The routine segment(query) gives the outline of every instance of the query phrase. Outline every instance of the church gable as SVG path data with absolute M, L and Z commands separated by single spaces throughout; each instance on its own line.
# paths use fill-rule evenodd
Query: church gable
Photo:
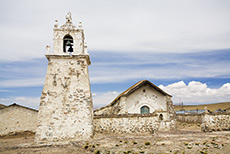
M 129 95 L 134 92 L 141 87 L 142 87 L 146 85 L 148 85 L 160 93 L 166 96 L 166 95 L 171 97 L 171 95 L 169 95 L 169 94 L 165 92 L 161 89 L 149 81 L 147 80 L 142 80 L 138 82 L 122 93 L 123 94 L 127 96 L 128 95 Z
M 132 86 L 122 93 L 116 98 L 113 101 L 113 102 L 106 106 L 99 109 L 95 110 L 95 115 L 108 114 L 117 114 L 136 113 L 147 113 L 152 113 L 156 111 L 167 111 L 167 99 L 172 97 L 172 96 L 168 94 L 149 81 L 147 80 L 142 80 Z
M 136 90 L 131 94 L 126 97 L 126 108 L 128 113 L 152 113 L 158 111 L 165 111 L 167 110 L 166 95 L 163 94 L 150 85 L 148 84 L 144 84 Z

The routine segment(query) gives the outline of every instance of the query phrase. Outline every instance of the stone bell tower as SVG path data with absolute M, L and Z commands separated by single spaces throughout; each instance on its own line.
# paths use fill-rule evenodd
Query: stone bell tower
M 54 32 L 53 53 L 50 53 L 50 47 L 47 45 L 47 52 L 46 56 L 48 60 L 48 67 L 44 86 L 41 97 L 38 118 L 38 126 L 35 138 L 35 142 L 44 144 L 49 143 L 66 143 L 70 141 L 83 140 L 91 138 L 93 135 L 93 109 L 88 70 L 88 65 L 90 65 L 90 59 L 84 39 L 84 35 L 81 23 L 80 21 L 78 28 L 72 24 L 71 12 L 69 12 L 66 17 L 66 23 L 59 28 L 58 26 L 57 19 L 54 28 Z

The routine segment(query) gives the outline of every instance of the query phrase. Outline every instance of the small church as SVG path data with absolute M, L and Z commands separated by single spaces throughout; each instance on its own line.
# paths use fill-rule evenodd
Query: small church
M 81 22 L 79 22 L 78 26 L 75 26 L 72 21 L 71 13 L 69 12 L 66 16 L 66 21 L 63 25 L 59 26 L 56 19 L 53 30 L 54 31 L 53 40 L 53 51 L 50 46 L 45 47 L 47 50 L 46 57 L 48 61 L 47 71 L 44 85 L 41 96 L 39 110 L 37 114 L 35 111 L 37 127 L 32 130 L 36 132 L 35 137 L 35 142 L 38 144 L 61 144 L 68 143 L 71 141 L 79 141 L 92 139 L 95 133 L 106 134 L 114 133 L 117 134 L 152 134 L 158 131 L 168 131 L 176 128 L 176 124 L 175 113 L 173 108 L 173 104 L 171 99 L 171 95 L 165 92 L 148 80 L 143 80 L 138 82 L 123 92 L 118 96 L 109 104 L 94 111 L 93 110 L 93 104 L 90 86 L 89 73 L 88 66 L 91 64 L 90 57 L 87 51 L 87 47 Z
M 62 143 L 79 140 L 84 140 L 92 138 L 95 133 L 151 133 L 160 130 L 165 131 L 173 129 L 175 126 L 175 121 L 174 112 L 171 99 L 172 96 L 168 94 L 147 80 L 140 81 L 122 93 L 108 105 L 93 112 L 93 105 L 89 78 L 88 67 L 91 63 L 86 44 L 81 22 L 79 23 L 78 27 L 73 24 L 71 14 L 70 11 L 66 16 L 66 23 L 59 27 L 57 19 L 54 26 L 53 52 L 50 52 L 50 46 L 47 46 L 47 52 L 46 57 L 48 60 L 47 72 L 40 102 L 35 140 L 38 143 Z
M 94 111 L 94 115 L 109 115 L 130 114 L 142 114 L 157 113 L 159 117 L 160 120 L 164 120 L 164 119 L 168 120 L 173 117 L 174 112 L 173 105 L 171 98 L 172 96 L 168 94 L 152 83 L 150 81 L 146 80 L 142 80 L 137 83 L 129 88 L 118 96 L 108 105 Z

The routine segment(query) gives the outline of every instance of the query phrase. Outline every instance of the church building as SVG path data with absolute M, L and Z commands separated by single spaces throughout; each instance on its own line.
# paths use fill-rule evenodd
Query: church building
M 146 80 L 142 80 L 132 86 L 118 96 L 108 105 L 94 111 L 94 115 L 101 115 L 122 114 L 135 114 L 156 113 L 161 113 L 161 119 L 163 119 L 163 114 L 167 112 L 169 114 L 174 112 L 171 99 L 172 96 L 168 94 L 152 83 L 150 81 Z
M 40 101 L 40 105 L 38 114 L 37 127 L 35 138 L 35 142 L 39 144 L 60 143 L 68 143 L 69 141 L 88 140 L 96 133 L 152 133 L 159 130 L 167 131 L 175 128 L 174 111 L 172 105 L 171 96 L 147 80 L 143 80 L 137 83 L 119 95 L 112 103 L 93 112 L 93 106 L 89 78 L 88 67 L 91 63 L 86 44 L 81 22 L 79 24 L 77 28 L 72 22 L 71 12 L 66 15 L 66 23 L 59 27 L 57 19 L 54 27 L 53 52 L 50 52 L 50 46 L 47 46 L 47 52 L 46 57 L 48 60 L 48 64 L 46 77 Z

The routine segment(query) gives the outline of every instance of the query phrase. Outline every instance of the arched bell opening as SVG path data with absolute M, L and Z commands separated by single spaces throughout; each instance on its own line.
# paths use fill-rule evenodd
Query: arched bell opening
M 65 37 L 63 39 L 63 52 L 73 52 L 73 38 L 69 35 L 65 35 Z

